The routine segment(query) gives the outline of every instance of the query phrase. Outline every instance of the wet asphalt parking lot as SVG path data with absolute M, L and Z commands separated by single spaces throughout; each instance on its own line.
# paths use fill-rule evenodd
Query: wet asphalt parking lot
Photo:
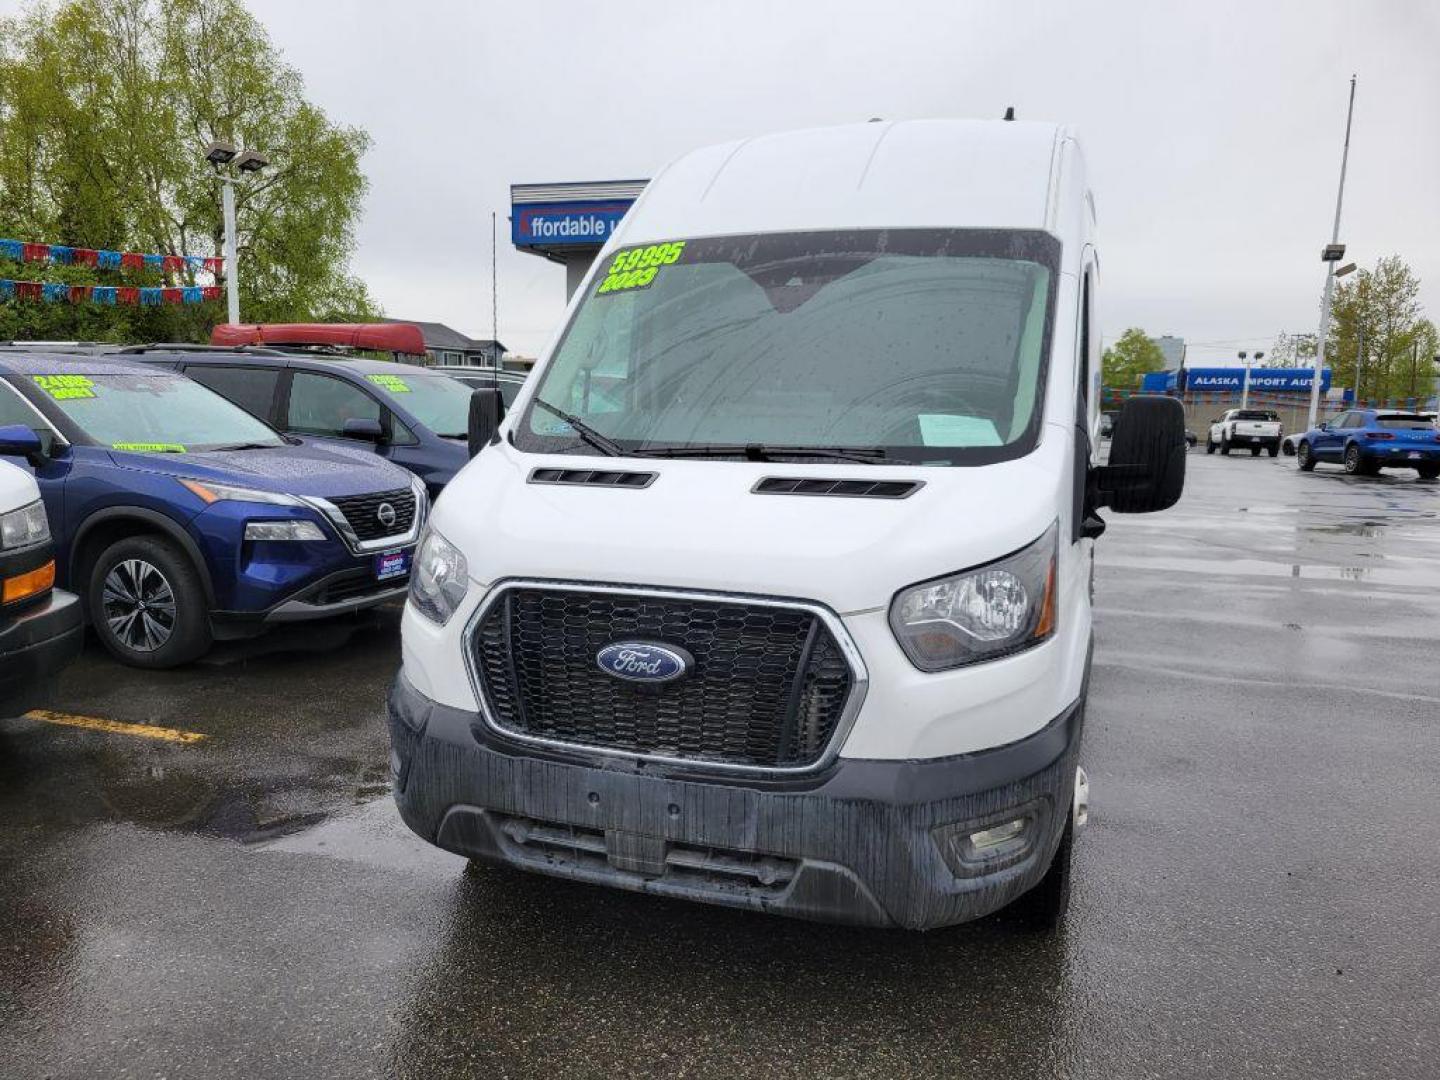
M 124 670 L 93 649 L 64 676 L 51 720 L 0 719 L 0 1077 L 580 1076 L 1433 1077 L 1440 1073 L 1440 489 L 1404 471 L 1373 479 L 1296 472 L 1291 458 L 1210 457 L 1192 450 L 1185 499 L 1167 514 L 1112 521 L 1097 558 L 1097 643 L 1084 756 L 1093 787 L 1092 821 L 1077 843 L 1077 882 L 1068 925 L 1058 937 L 1032 937 L 999 919 L 924 935 L 815 926 L 477 868 L 416 840 L 401 824 L 386 791 L 385 688 L 398 663 L 398 612 L 224 651 L 203 664 L 160 675 Z M 74 716 L 145 728 L 75 727 Z

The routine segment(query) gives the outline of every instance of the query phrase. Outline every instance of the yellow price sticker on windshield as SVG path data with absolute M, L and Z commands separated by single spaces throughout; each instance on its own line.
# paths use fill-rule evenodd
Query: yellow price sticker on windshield
M 687 242 L 679 241 L 628 250 L 617 254 L 611 264 L 604 279 L 596 291 L 596 295 L 632 290 L 649 286 L 656 278 L 660 269 L 679 261 Z
M 81 375 L 37 375 L 32 377 L 35 383 L 55 400 L 66 400 L 96 397 L 93 380 Z
M 111 448 L 124 451 L 149 452 L 165 453 L 163 452 L 186 453 L 186 448 L 183 444 L 165 443 L 127 442 L 117 442 L 111 444 Z
M 381 388 L 393 393 L 410 393 L 411 389 L 402 377 L 388 374 L 369 374 L 367 379 Z

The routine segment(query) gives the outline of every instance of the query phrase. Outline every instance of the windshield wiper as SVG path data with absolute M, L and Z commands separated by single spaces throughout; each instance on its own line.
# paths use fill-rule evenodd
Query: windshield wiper
M 881 447 L 793 447 L 750 443 L 752 444 L 684 446 L 645 448 L 633 452 L 641 456 L 671 458 L 695 458 L 740 457 L 750 461 L 772 461 L 784 458 L 811 458 L 849 461 L 869 464 L 881 461 L 887 457 L 887 452 Z
M 625 451 L 617 444 L 575 416 L 537 396 L 534 399 L 534 403 L 570 425 L 578 437 L 590 445 L 598 449 L 608 456 L 622 456 Z
M 209 451 L 233 451 L 257 449 L 277 449 L 286 444 L 282 443 L 241 442 L 232 444 L 221 444 L 208 448 Z

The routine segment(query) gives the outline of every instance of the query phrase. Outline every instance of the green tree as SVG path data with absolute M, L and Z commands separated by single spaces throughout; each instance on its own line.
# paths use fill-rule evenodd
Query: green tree
M 1102 379 L 1105 386 L 1114 389 L 1134 389 L 1138 387 L 1143 374 L 1163 369 L 1166 361 L 1161 350 L 1143 330 L 1131 327 L 1125 331 L 1115 343 L 1104 350 L 1102 358 Z
M 1327 363 L 1334 371 L 1334 384 L 1356 388 L 1358 398 L 1371 400 L 1412 396 L 1412 358 L 1428 323 L 1424 320 L 1419 302 L 1420 281 L 1398 255 L 1379 259 L 1374 269 L 1363 269 L 1339 285 L 1333 297 L 1331 330 L 1327 342 Z
M 1300 368 L 1313 366 L 1316 349 L 1317 334 L 1313 333 L 1301 333 L 1293 334 L 1282 331 L 1277 335 L 1260 366 L 1271 368 Z
M 238 0 L 66 0 L 40 3 L 19 17 L 0 20 L 0 236 L 88 247 L 199 255 L 221 255 L 224 241 L 219 184 L 202 154 L 209 141 L 220 139 L 260 151 L 272 166 L 236 186 L 242 315 L 250 322 L 377 317 L 376 307 L 347 266 L 366 187 L 359 161 L 370 140 L 361 129 L 337 125 L 304 99 L 300 75 L 283 62 L 262 28 Z M 203 339 L 224 314 L 223 303 L 143 309 L 0 302 L 0 334 L 114 340 Z M 0 263 L 0 277 L 114 284 L 160 284 L 158 272 L 125 272 Z

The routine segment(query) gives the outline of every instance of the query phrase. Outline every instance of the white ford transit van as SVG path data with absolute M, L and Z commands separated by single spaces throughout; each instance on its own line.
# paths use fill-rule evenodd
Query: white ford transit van
M 1014 902 L 1048 925 L 1066 909 L 1072 832 L 1085 819 L 1086 785 L 1078 766 L 1091 652 L 1092 544 L 1104 527 L 1096 512 L 1161 510 L 1179 498 L 1186 456 L 1180 405 L 1166 398 L 1132 399 L 1118 421 L 1108 466 L 1096 463 L 1100 358 L 1093 203 L 1075 135 L 1055 125 L 938 120 L 865 124 L 768 136 L 694 152 L 665 168 L 622 222 L 572 301 L 563 329 L 503 419 L 495 391 L 477 390 L 470 437 L 480 452 L 439 498 L 420 549 L 403 624 L 403 667 L 390 696 L 393 783 L 404 820 L 423 838 L 465 856 L 566 878 L 789 915 L 925 929 L 975 918 Z

